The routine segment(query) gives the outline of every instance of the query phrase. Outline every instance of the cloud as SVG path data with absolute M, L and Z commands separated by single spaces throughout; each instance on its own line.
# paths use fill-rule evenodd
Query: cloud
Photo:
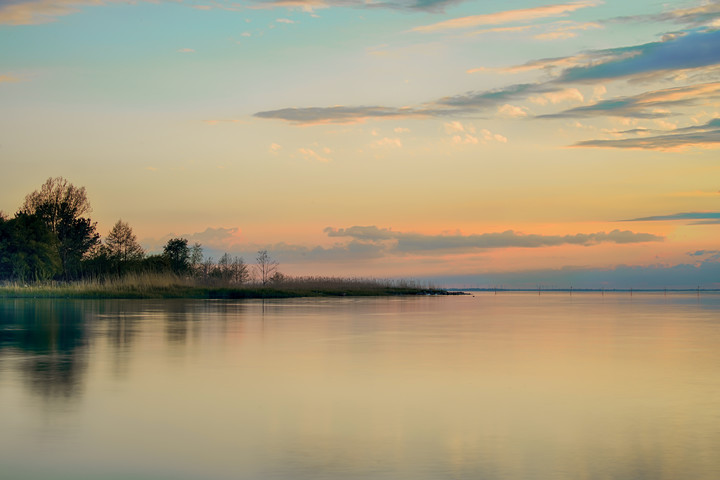
M 20 78 L 10 75 L 0 75 L 0 83 L 14 83 L 19 82 L 22 80 Z
M 599 116 L 613 116 L 650 119 L 663 118 L 668 116 L 670 107 L 691 106 L 715 98 L 720 98 L 720 82 L 716 82 L 664 89 L 646 92 L 634 96 L 618 97 L 597 102 L 593 104 L 574 108 L 553 114 L 542 115 L 536 118 L 583 118 Z
M 549 103 L 556 104 L 566 102 L 584 102 L 584 98 L 580 91 L 574 88 L 570 88 L 557 91 L 547 92 L 537 97 L 531 97 L 529 101 L 542 105 L 546 105 Z
M 238 10 L 244 7 L 258 9 L 289 8 L 296 8 L 308 12 L 318 9 L 333 7 L 373 8 L 384 8 L 402 10 L 435 11 L 442 11 L 445 6 L 460 3 L 465 0 L 378 0 L 374 1 L 356 0 L 247 0 L 240 2 L 225 0 L 218 0 L 206 5 L 189 5 L 192 9 L 203 10 L 208 10 L 216 8 L 227 10 Z M 3 0 L 0 4 L 0 24 L 19 25 L 32 25 L 53 22 L 59 17 L 79 12 L 84 6 L 97 6 L 113 3 L 119 3 L 123 4 L 134 3 L 127 0 Z M 155 3 L 159 0 L 138 0 Z
M 280 145 L 276 143 L 272 143 L 269 147 L 269 152 L 272 153 L 276 153 L 280 151 L 283 147 Z
M 291 8 L 298 9 L 309 12 L 319 9 L 334 7 L 369 8 L 383 8 L 401 10 L 441 11 L 447 6 L 461 3 L 465 0 L 376 0 L 372 1 L 362 0 L 252 0 L 253 8 L 261 9 L 284 8 Z
M 423 33 L 430 33 L 461 29 L 467 29 L 484 25 L 494 25 L 518 22 L 523 22 L 550 17 L 565 16 L 569 13 L 583 8 L 596 6 L 596 2 L 586 1 L 581 1 L 572 3 L 549 5 L 534 8 L 510 10 L 487 14 L 462 17 L 413 28 L 412 31 Z
M 565 267 L 561 269 L 553 269 L 507 272 L 493 272 L 470 275 L 451 275 L 429 279 L 436 283 L 447 285 L 476 285 L 482 287 L 502 286 L 506 288 L 524 288 L 537 289 L 539 285 L 545 288 L 581 288 L 654 289 L 672 288 L 676 289 L 715 288 L 720 288 L 720 259 L 709 258 L 695 264 L 636 266 L 621 265 L 609 268 Z
M 385 147 L 389 147 L 402 148 L 403 145 L 401 139 L 385 137 L 377 141 L 372 144 L 372 147 L 376 148 Z
M 29 25 L 46 23 L 54 21 L 58 16 L 62 16 L 77 12 L 80 7 L 90 5 L 97 4 L 97 2 L 90 0 L 11 0 L 0 5 L 0 24 L 19 25 Z
M 519 98 L 523 98 L 530 94 L 537 93 L 542 93 L 554 90 L 553 87 L 540 84 L 515 84 L 506 87 L 487 91 L 475 92 L 468 92 L 464 94 L 450 97 L 441 98 L 437 103 L 444 106 L 459 107 L 471 107 L 474 109 L 490 109 Z
M 416 108 L 406 107 L 402 108 L 375 106 L 336 106 L 328 107 L 286 108 L 277 110 L 257 112 L 253 116 L 260 118 L 284 120 L 297 125 L 342 124 L 361 123 L 369 119 L 411 118 L 446 115 L 457 112 L 455 110 L 443 109 Z
M 568 88 L 568 82 L 583 83 L 596 82 L 596 92 L 603 92 L 603 82 L 616 79 L 636 80 L 651 73 L 675 73 L 701 67 L 720 67 L 720 30 L 713 32 L 696 32 L 670 40 L 629 47 L 589 52 L 574 56 L 544 59 L 504 69 L 515 72 L 542 69 L 555 75 L 551 80 L 534 83 L 519 83 L 484 91 L 472 91 L 445 97 L 416 106 L 395 107 L 381 106 L 346 106 L 289 108 L 255 113 L 255 117 L 280 119 L 299 125 L 364 122 L 369 119 L 440 117 L 467 115 L 485 111 L 493 111 L 529 98 L 538 103 L 555 104 L 567 101 L 586 101 L 578 88 Z M 633 96 L 599 100 L 599 95 L 592 96 L 595 103 L 552 114 L 542 115 L 538 118 L 576 118 L 600 116 L 615 116 L 651 119 L 664 118 L 672 114 L 671 107 L 692 106 L 720 96 L 720 83 L 711 82 L 648 92 Z M 706 134 L 700 143 L 714 143 L 713 136 Z M 511 111 L 506 110 L 498 113 L 507 116 Z M 684 140 L 691 143 L 692 137 Z M 469 72 L 480 71 L 472 68 Z
M 526 24 L 525 26 L 503 27 L 499 27 L 479 30 L 475 31 L 470 34 L 474 36 L 481 35 L 499 33 L 511 33 L 524 32 L 529 30 L 534 27 Z
M 621 22 L 625 23 L 630 22 L 669 22 L 697 27 L 702 26 L 711 26 L 716 25 L 717 20 L 720 19 L 720 4 L 716 1 L 711 1 L 702 5 L 695 7 L 677 9 L 658 14 L 618 17 L 608 22 Z
M 194 49 L 188 48 L 184 48 L 176 50 L 180 53 L 194 53 L 195 51 Z
M 298 152 L 305 160 L 310 161 L 315 161 L 325 163 L 330 162 L 332 159 L 328 157 L 324 157 L 319 154 L 315 150 L 307 148 L 299 148 Z M 325 149 L 323 153 L 330 153 L 329 149 Z
M 620 220 L 625 222 L 646 221 L 661 221 L 684 220 L 698 220 L 702 221 L 706 220 L 713 221 L 720 221 L 720 212 L 682 212 L 684 213 L 679 213 L 667 215 L 662 215 L 642 217 L 624 220 Z
M 374 226 L 352 226 L 354 227 L 336 229 L 328 226 L 324 231 L 329 237 L 349 237 L 359 241 L 374 242 L 380 242 L 391 240 L 395 242 L 392 251 L 399 253 L 418 253 L 440 251 L 470 251 L 478 249 L 509 248 L 534 248 L 563 245 L 576 245 L 589 246 L 602 243 L 626 244 L 663 241 L 664 237 L 646 233 L 636 233 L 629 231 L 614 230 L 610 232 L 600 232 L 588 234 L 556 235 L 525 234 L 509 230 L 504 232 L 464 235 L 427 235 L 414 233 L 400 232 Z
M 593 64 L 568 68 L 557 79 L 561 82 L 593 82 L 653 73 L 705 67 L 720 64 L 720 57 L 717 52 L 720 51 L 720 29 L 709 31 L 695 31 L 683 36 L 675 37 L 667 41 L 654 42 L 636 46 L 605 50 L 597 53 L 604 55 L 617 55 L 619 58 Z
M 275 20 L 277 23 L 292 24 L 296 23 L 296 22 L 290 19 L 284 18 L 279 18 Z
M 630 138 L 611 140 L 590 140 L 577 143 L 573 147 L 589 147 L 658 150 L 677 151 L 691 147 L 720 148 L 720 119 L 714 119 L 704 125 L 677 129 L 673 133 L 653 136 L 646 136 L 639 138 Z M 631 130 L 622 133 L 636 133 Z
M 508 104 L 505 104 L 498 108 L 498 115 L 502 117 L 509 118 L 522 118 L 528 116 L 527 109 L 523 107 L 520 107 Z

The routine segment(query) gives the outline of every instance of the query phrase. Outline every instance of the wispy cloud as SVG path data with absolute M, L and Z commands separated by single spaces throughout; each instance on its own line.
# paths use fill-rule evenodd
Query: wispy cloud
M 591 140 L 575 143 L 574 147 L 588 147 L 657 150 L 676 151 L 692 147 L 715 148 L 720 148 L 720 119 L 714 119 L 704 125 L 678 129 L 669 134 L 620 139 L 602 140 Z
M 313 149 L 307 148 L 299 148 L 298 152 L 305 160 L 310 161 L 314 161 L 324 163 L 330 162 L 332 159 L 327 156 L 322 155 L 327 155 L 332 152 L 328 148 L 323 149 L 322 154 Z
M 424 33 L 431 33 L 452 30 L 467 29 L 485 25 L 496 25 L 519 22 L 525 22 L 538 19 L 551 17 L 564 16 L 576 10 L 589 7 L 596 6 L 597 2 L 585 1 L 578 2 L 550 5 L 526 9 L 508 10 L 489 14 L 477 15 L 462 17 L 413 28 L 412 31 Z
M 683 36 L 674 37 L 666 41 L 654 42 L 636 46 L 602 51 L 597 54 L 618 58 L 603 62 L 569 68 L 563 72 L 557 80 L 561 82 L 592 82 L 672 71 L 710 66 L 720 64 L 720 30 L 696 31 Z
M 577 107 L 561 112 L 539 116 L 538 118 L 583 118 L 599 116 L 613 116 L 650 119 L 667 117 L 671 108 L 692 106 L 714 98 L 720 98 L 720 82 L 662 89 L 646 92 L 634 96 L 618 97 L 597 102 L 593 104 Z
M 685 221 L 689 220 L 702 221 L 720 221 L 720 212 L 685 212 L 681 213 L 678 213 L 666 215 L 660 215 L 621 220 L 627 222 L 652 221 L 671 221 L 680 220 Z
M 456 111 L 418 107 L 403 107 L 399 108 L 378 106 L 334 106 L 330 107 L 289 108 L 255 113 L 254 116 L 260 118 L 284 120 L 299 125 L 338 124 L 344 124 L 361 123 L 369 119 L 409 118 L 450 115 Z
M 383 8 L 401 10 L 434 11 L 441 11 L 447 6 L 460 3 L 465 0 L 377 0 L 373 1 L 359 0 L 246 0 L 242 1 L 217 0 L 204 4 L 189 5 L 192 9 L 203 10 L 219 9 L 228 10 L 239 10 L 243 8 L 264 9 L 282 8 L 303 10 L 307 12 L 332 7 L 369 8 Z M 125 0 L 1 0 L 0 5 L 0 24 L 19 25 L 30 25 L 47 23 L 55 21 L 60 17 L 79 12 L 83 7 L 104 5 L 110 3 L 136 3 Z M 153 3 L 162 0 L 138 0 Z
M 346 228 L 335 228 L 329 227 L 324 230 L 329 237 L 349 237 L 359 241 L 374 242 L 393 241 L 392 251 L 400 253 L 418 253 L 442 250 L 455 251 L 459 250 L 468 251 L 479 249 L 512 248 L 535 248 L 564 245 L 575 245 L 588 246 L 604 243 L 626 244 L 663 241 L 664 237 L 646 233 L 637 233 L 629 231 L 614 230 L 610 232 L 600 232 L 587 234 L 555 235 L 524 234 L 510 230 L 504 232 L 464 235 L 429 235 L 405 232 L 400 232 L 374 226 L 355 226 Z
M 627 23 L 650 22 L 669 22 L 697 27 L 700 26 L 717 26 L 716 23 L 720 16 L 720 3 L 715 0 L 710 0 L 702 5 L 695 7 L 676 9 L 657 14 L 629 16 L 619 17 L 609 20 L 609 22 L 623 22 Z
M 634 80 L 653 73 L 703 72 L 706 67 L 720 68 L 720 30 L 713 32 L 696 32 L 664 41 L 636 46 L 590 52 L 568 57 L 544 59 L 509 68 L 517 72 L 539 69 L 555 73 L 551 79 L 534 83 L 518 83 L 490 90 L 468 92 L 438 99 L 416 106 L 397 107 L 379 106 L 350 106 L 287 108 L 256 113 L 255 117 L 280 119 L 299 125 L 308 125 L 328 123 L 356 123 L 372 119 L 461 116 L 483 112 L 497 113 L 507 117 L 510 111 L 499 111 L 505 106 L 528 100 L 541 104 L 556 104 L 568 101 L 584 102 L 586 97 L 576 88 L 570 87 L 570 83 L 594 83 L 596 92 L 606 92 L 603 83 L 614 79 Z M 658 119 L 678 113 L 672 110 L 678 107 L 691 107 L 720 97 L 720 82 L 710 82 L 647 92 L 632 96 L 600 100 L 601 95 L 592 95 L 594 103 L 555 113 L 542 115 L 538 118 L 577 118 L 603 116 L 615 116 L 629 118 Z M 700 141 L 705 144 L 715 143 L 714 136 L 706 133 Z M 674 137 L 681 145 L 695 139 Z M 644 148 L 634 141 L 626 144 L 629 148 Z M 622 146 L 600 141 L 596 146 Z M 577 146 L 592 146 L 588 143 Z M 686 82 L 693 79 L 687 76 Z
M 14 83 L 19 82 L 22 80 L 21 79 L 12 75 L 8 75 L 0 74 L 0 83 Z
M 320 9 L 332 7 L 371 8 L 383 8 L 401 10 L 441 11 L 447 6 L 461 3 L 466 0 L 376 0 L 372 1 L 362 0 L 251 0 L 251 8 L 263 9 L 278 8 L 278 7 L 285 8 L 298 9 L 309 12 Z

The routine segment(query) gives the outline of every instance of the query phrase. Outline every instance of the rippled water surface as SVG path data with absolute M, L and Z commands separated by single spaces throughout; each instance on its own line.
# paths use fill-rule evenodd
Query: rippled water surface
M 618 479 L 717 480 L 720 470 L 720 295 L 601 294 L 504 294 L 455 297 L 305 299 L 268 301 L 133 301 L 0 300 L 0 476 L 4 479 L 484 479 Z

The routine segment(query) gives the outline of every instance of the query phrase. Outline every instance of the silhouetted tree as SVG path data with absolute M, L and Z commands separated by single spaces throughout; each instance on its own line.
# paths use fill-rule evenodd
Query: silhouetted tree
M 0 279 L 24 281 L 34 281 L 50 279 L 61 271 L 61 264 L 57 248 L 57 238 L 49 229 L 42 219 L 34 215 L 18 214 L 15 218 L 10 220 L 0 219 Z
M 188 246 L 188 240 L 183 238 L 173 238 L 168 241 L 164 248 L 163 255 L 166 259 L 172 271 L 177 274 L 186 274 L 190 268 L 190 252 Z
M 137 242 L 136 237 L 133 233 L 131 228 L 128 223 L 118 220 L 109 233 L 105 241 L 105 247 L 110 257 L 115 260 L 121 265 L 129 262 L 141 260 L 144 256 L 144 250 Z
M 193 274 L 197 275 L 202 273 L 203 253 L 202 247 L 200 243 L 196 242 L 190 248 L 190 262 Z
M 267 285 L 272 277 L 277 271 L 279 264 L 280 263 L 271 258 L 267 250 L 259 250 L 256 259 L 255 271 L 259 281 L 263 286 Z
M 57 238 L 56 248 L 61 262 L 62 274 L 66 279 L 78 276 L 82 258 L 99 240 L 99 236 L 96 231 L 96 225 L 90 219 L 82 216 L 92 211 L 84 187 L 77 188 L 62 177 L 48 179 L 39 189 L 26 196 L 25 200 L 18 213 L 28 215 L 37 215 Z

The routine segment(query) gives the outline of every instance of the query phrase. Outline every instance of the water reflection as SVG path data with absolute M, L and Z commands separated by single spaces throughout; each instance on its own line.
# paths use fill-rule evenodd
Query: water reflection
M 433 480 L 459 478 L 491 480 L 560 479 L 673 479 L 714 480 L 720 477 L 720 418 L 716 413 L 720 407 L 720 298 L 599 296 L 542 294 L 447 298 L 316 299 L 269 301 L 0 301 L 0 464 L 16 478 L 93 478 L 322 479 L 353 478 Z M 72 409 L 55 408 L 71 399 Z
M 54 300 L 17 300 L 10 302 L 0 302 L 0 358 L 10 355 L 18 357 L 19 367 L 23 378 L 32 392 L 43 397 L 59 397 L 70 398 L 75 397 L 81 393 L 85 373 L 87 369 L 87 353 L 88 341 L 84 313 L 77 303 Z

